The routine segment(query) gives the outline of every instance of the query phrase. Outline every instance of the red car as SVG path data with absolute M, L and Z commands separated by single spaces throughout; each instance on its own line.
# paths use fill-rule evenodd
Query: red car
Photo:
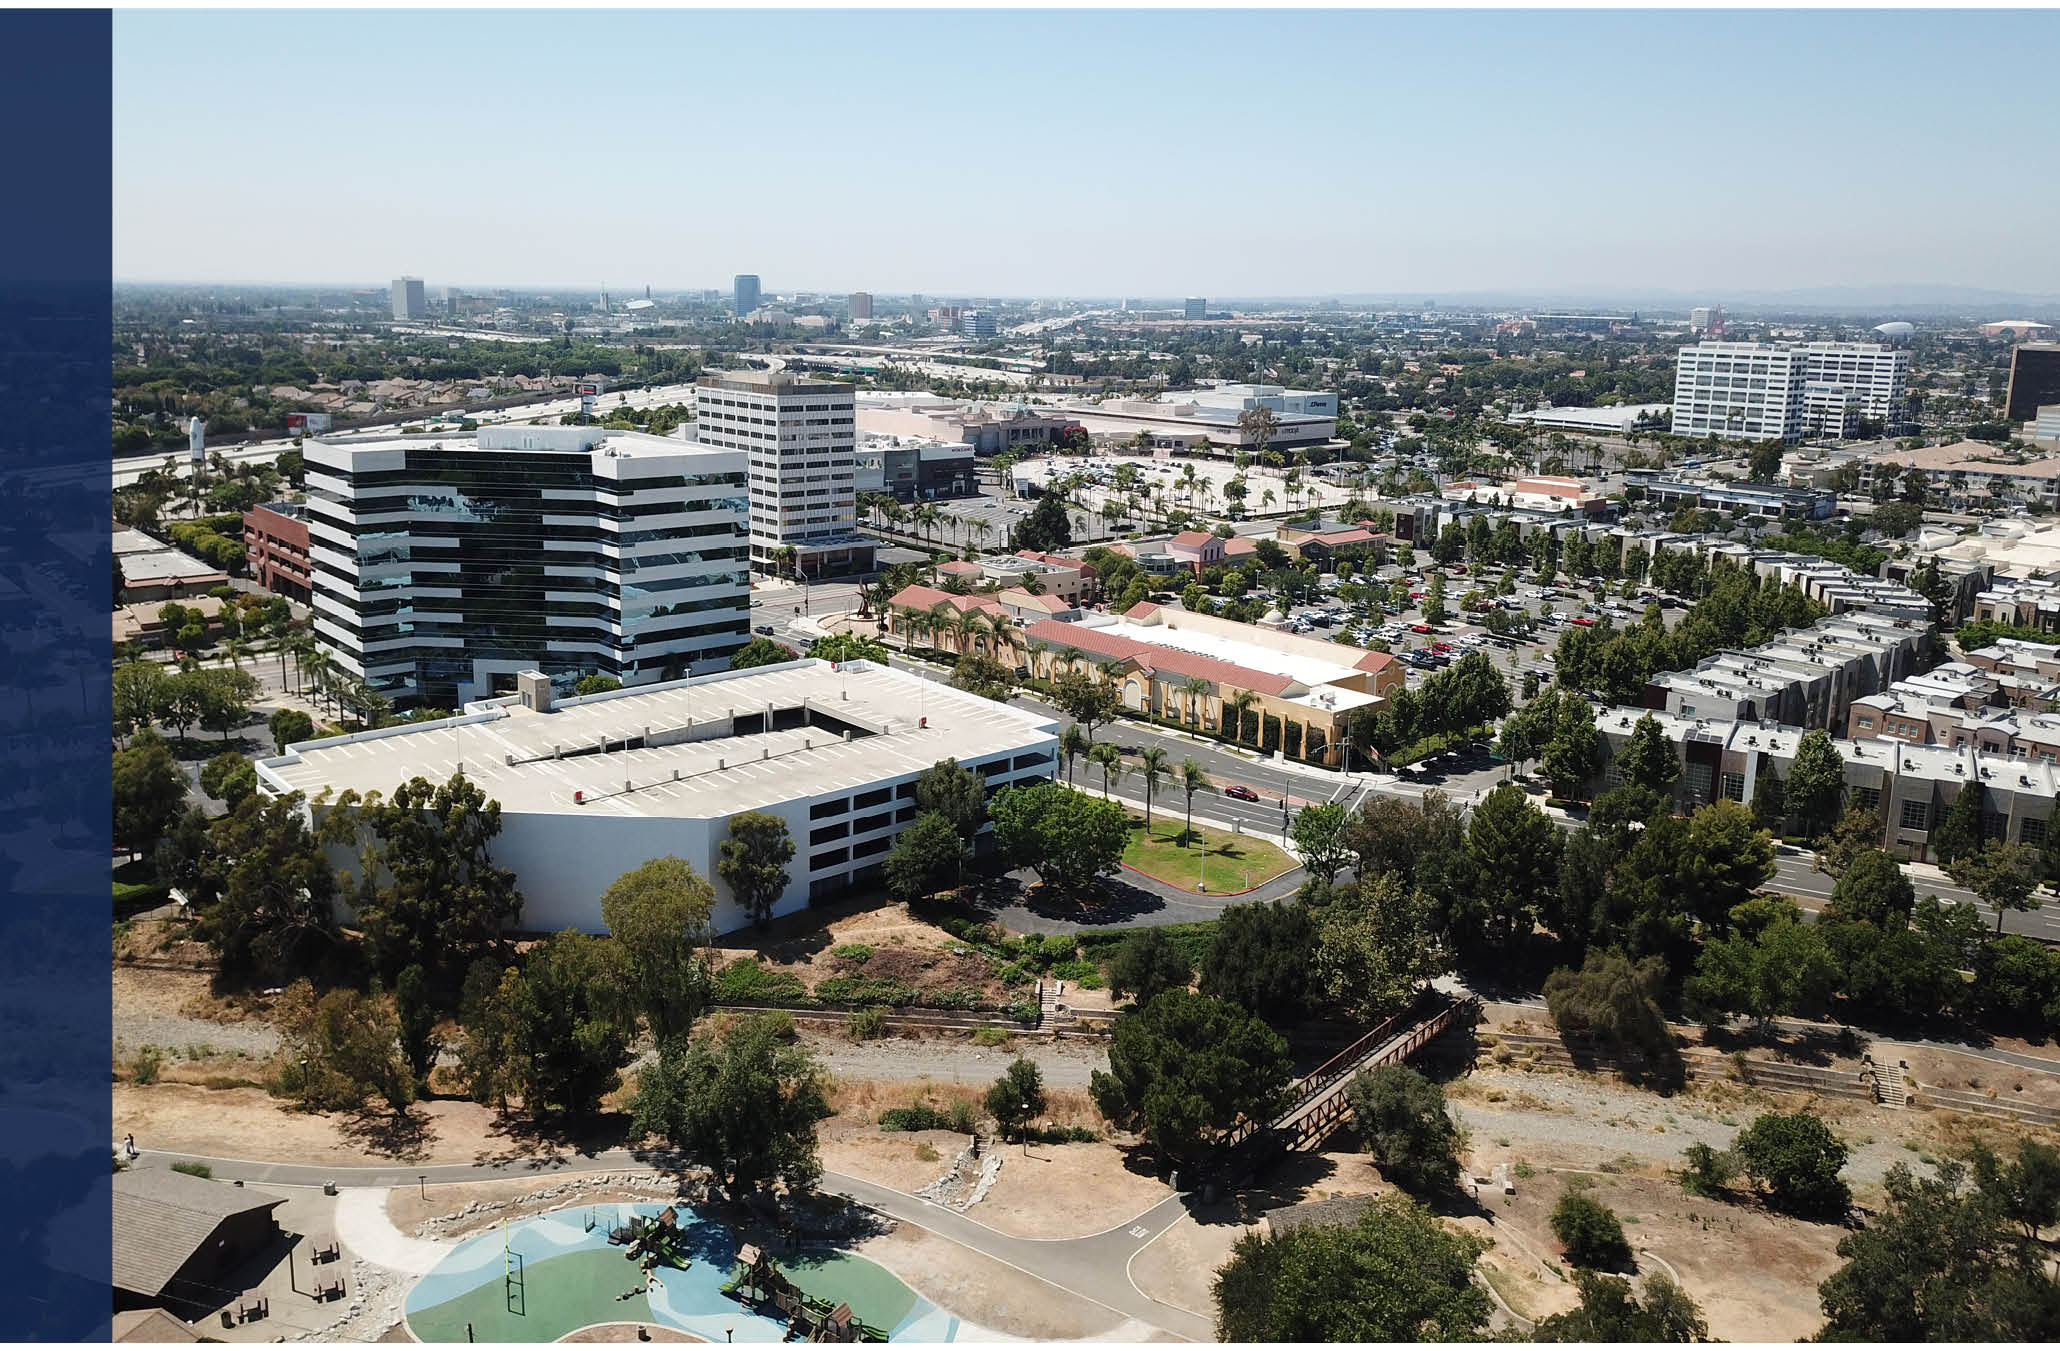
M 1440 653 L 1448 653 L 1451 649 L 1451 644 L 1441 640 L 1436 642 L 1432 645 L 1433 651 Z
M 1224 787 L 1222 791 L 1224 796 L 1257 803 L 1260 797 L 1252 788 L 1242 785 L 1232 784 Z
M 1412 631 L 1418 633 L 1429 633 L 1432 631 L 1429 625 L 1422 623 L 1415 623 L 1410 626 Z
M 1584 627 L 1593 627 L 1595 623 L 1594 619 L 1584 616 L 1574 616 L 1570 622 L 1576 625 Z

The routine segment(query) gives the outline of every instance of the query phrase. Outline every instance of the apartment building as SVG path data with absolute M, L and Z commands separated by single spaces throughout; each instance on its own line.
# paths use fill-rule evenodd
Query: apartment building
M 722 668 L 749 636 L 746 465 L 744 453 L 671 438 L 585 427 L 487 427 L 474 436 L 337 437 L 305 442 L 314 634 L 340 668 L 400 702 L 447 708 L 511 689 L 516 674 L 536 669 L 563 683 L 596 672 L 632 685 Z
M 1685 718 L 1762 721 L 1797 727 L 1841 730 L 1846 727 L 1853 699 L 1879 692 L 1922 669 L 1934 645 L 1930 625 L 1906 619 L 1885 620 L 1865 615 L 1838 615 L 1755 648 L 1714 654 L 1692 671 L 1659 673 L 1647 683 L 1643 701 L 1647 707 Z
M 1884 478 L 1899 486 L 1911 469 L 1922 470 L 1929 482 L 1931 495 L 1949 506 L 2039 504 L 2049 509 L 2060 507 L 2060 456 L 2020 461 L 2004 458 L 2009 453 L 1990 443 L 1965 440 L 1945 445 L 1879 452 L 1867 458 L 1861 470 L 1861 491 L 1871 493 Z
M 2045 578 L 2004 582 L 1982 591 L 1976 597 L 1974 611 L 1976 619 L 2034 629 L 2043 632 L 2060 632 L 2060 582 Z
M 1846 806 L 1875 812 L 1883 822 L 1883 847 L 1920 861 L 1928 856 L 1930 836 L 1961 791 L 1981 791 L 1983 832 L 1989 838 L 2042 847 L 2052 826 L 2056 796 L 2060 796 L 2060 762 L 2030 753 L 1991 754 L 1970 743 L 1962 746 L 1912 745 L 1891 739 L 1833 739 L 1844 764 Z M 1676 810 L 1687 812 L 1721 797 L 1751 803 L 1763 774 L 1785 780 L 1804 730 L 1756 721 L 1692 718 L 1638 708 L 1616 708 L 1598 715 L 1597 728 L 1604 742 L 1605 765 L 1590 787 L 1596 792 L 1624 781 L 1617 757 L 1641 718 L 1649 714 L 1680 753 L 1680 775 L 1674 788 Z
M 853 386 L 809 379 L 784 372 L 739 371 L 704 374 L 696 385 L 696 436 L 705 445 L 744 452 L 749 466 L 750 566 L 767 574 L 783 567 L 783 550 L 793 549 L 792 565 L 803 577 L 814 578 L 872 571 L 875 543 L 858 533 L 856 502 L 856 438 Z
M 1806 435 L 1842 437 L 1856 435 L 1862 418 L 1894 423 L 1901 418 L 1907 395 L 1909 352 L 1880 344 L 1823 342 L 1800 344 L 1708 341 L 1679 349 L 1671 428 L 1676 435 L 1758 440 L 1797 440 Z

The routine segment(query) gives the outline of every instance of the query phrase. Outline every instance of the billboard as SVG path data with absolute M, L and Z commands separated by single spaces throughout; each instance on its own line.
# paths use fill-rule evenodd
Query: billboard
M 287 414 L 287 429 L 290 435 L 298 436 L 320 434 L 330 430 L 333 423 L 333 416 L 328 413 L 315 413 L 296 412 Z

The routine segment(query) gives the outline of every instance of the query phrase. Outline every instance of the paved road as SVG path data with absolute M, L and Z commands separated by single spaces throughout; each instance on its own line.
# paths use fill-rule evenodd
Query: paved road
M 1099 1234 L 1070 1239 L 1038 1240 L 1009 1236 L 945 1207 L 848 1175 L 825 1172 L 820 1186 L 898 1221 L 923 1228 L 1103 1307 L 1191 1340 L 1214 1341 L 1208 1320 L 1145 1296 L 1129 1279 L 1130 1260 L 1187 1213 L 1185 1198 L 1171 1195 L 1125 1223 Z M 471 1164 L 343 1168 L 144 1152 L 137 1168 L 168 1168 L 175 1158 L 206 1162 L 214 1177 L 263 1185 L 318 1187 L 331 1182 L 346 1188 L 384 1188 L 527 1177 L 561 1177 L 580 1173 L 665 1168 L 673 1162 L 664 1156 L 640 1151 L 612 1150 L 589 1154 L 566 1152 Z

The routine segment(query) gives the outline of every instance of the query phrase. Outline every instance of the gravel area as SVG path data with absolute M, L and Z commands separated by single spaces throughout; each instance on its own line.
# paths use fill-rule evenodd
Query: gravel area
M 1469 1131 L 1475 1162 L 1488 1164 L 1523 1154 L 1527 1145 L 1536 1150 L 1591 1155 L 1598 1162 L 1625 1155 L 1675 1168 L 1690 1143 L 1726 1148 L 1742 1128 L 1763 1111 L 1799 1111 L 1803 1099 L 1731 1086 L 1686 1091 L 1669 1098 L 1593 1076 L 1496 1068 L 1477 1069 L 1453 1089 L 1455 1114 Z M 1916 1155 L 1904 1148 L 1899 1124 L 1912 1133 L 1920 1127 L 1920 1118 L 1887 1109 L 1820 1101 L 1815 1108 L 1852 1149 L 1844 1176 L 1853 1184 L 1877 1184 L 1896 1162 L 1916 1163 Z M 1500 1103 L 1485 1100 L 1494 1091 L 1507 1095 Z
M 964 1041 L 887 1038 L 855 1043 L 833 1035 L 804 1035 L 805 1040 L 833 1073 L 860 1079 L 905 1080 L 922 1076 L 940 1082 L 992 1083 L 1013 1059 L 1024 1055 L 1036 1062 L 1048 1087 L 1086 1088 L 1094 1070 L 1107 1068 L 1106 1048 L 1101 1044 L 1078 1041 L 1054 1042 L 1024 1037 L 1014 1046 L 983 1048 Z
M 256 1060 L 268 1057 L 279 1047 L 279 1037 L 271 1025 L 262 1021 L 222 1022 L 161 1012 L 116 1010 L 113 1019 L 114 1049 L 118 1057 L 126 1057 L 146 1045 L 155 1045 L 170 1054 L 182 1052 L 189 1047 L 211 1046 L 217 1054 L 232 1055 L 239 1052 Z

